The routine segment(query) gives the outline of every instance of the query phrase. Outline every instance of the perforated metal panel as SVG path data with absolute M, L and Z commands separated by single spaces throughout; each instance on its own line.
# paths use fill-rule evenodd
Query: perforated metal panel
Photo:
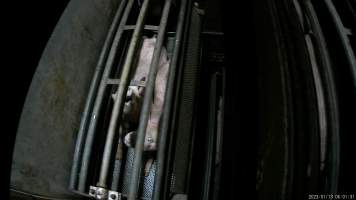
M 156 168 L 156 162 L 154 161 L 151 166 L 148 174 L 146 177 L 142 172 L 141 179 L 142 183 L 143 181 L 143 187 L 140 189 L 141 199 L 151 199 L 152 197 L 154 184 L 154 180 Z M 122 193 L 125 197 L 127 193 L 128 193 L 131 176 L 132 168 L 134 157 L 134 150 L 133 148 L 129 148 L 127 152 L 127 158 L 124 171 L 124 177 L 123 182 Z M 146 156 L 143 163 L 147 163 L 145 162 L 151 157 Z

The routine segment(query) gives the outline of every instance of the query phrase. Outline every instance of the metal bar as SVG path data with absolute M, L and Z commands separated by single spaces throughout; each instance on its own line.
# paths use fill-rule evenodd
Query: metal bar
M 224 36 L 224 32 L 209 31 L 204 31 L 203 30 L 202 35 L 206 35 L 219 36 Z
M 157 73 L 159 61 L 164 40 L 165 33 L 169 15 L 172 0 L 166 0 L 163 10 L 162 15 L 159 26 L 159 29 L 152 60 L 150 65 L 150 69 L 148 77 L 147 84 L 144 96 L 143 104 L 142 109 L 140 115 L 140 121 L 137 133 L 137 138 L 135 148 L 135 154 L 131 179 L 130 182 L 129 192 L 128 196 L 128 200 L 132 200 L 136 199 L 138 188 L 140 175 L 140 171 L 142 163 L 142 157 L 144 145 L 144 142 L 150 109 L 152 102 L 152 98 L 154 90 L 155 82 L 155 78 Z
M 119 178 L 122 173 L 121 171 L 122 167 L 123 157 L 123 143 L 121 138 L 120 138 L 124 131 L 122 125 L 119 129 L 119 141 L 118 141 L 116 153 L 114 167 L 112 175 L 111 188 L 111 190 L 116 191 L 118 191 L 119 182 Z
M 340 146 L 339 121 L 337 96 L 334 79 L 332 75 L 331 63 L 324 36 L 321 30 L 320 24 L 317 17 L 313 5 L 309 0 L 304 2 L 306 9 L 306 15 L 310 21 L 311 28 L 314 35 L 315 35 L 314 40 L 317 48 L 315 49 L 318 51 L 320 63 L 323 69 L 320 71 L 324 73 L 325 84 L 327 89 L 325 95 L 328 99 L 328 112 L 330 123 L 328 120 L 328 126 L 330 133 L 326 133 L 330 135 L 332 147 L 331 145 L 329 149 L 331 149 L 329 154 L 332 161 L 329 167 L 329 172 L 330 180 L 327 186 L 327 192 L 332 193 L 337 192 L 340 163 Z M 322 167 L 324 167 L 324 163 L 322 163 Z
M 349 40 L 347 36 L 347 33 L 345 33 L 345 28 L 343 25 L 339 15 L 331 0 L 324 0 L 325 3 L 329 12 L 330 12 L 331 16 L 336 28 L 344 50 L 347 58 L 347 62 L 349 63 L 351 73 L 353 80 L 354 87 L 354 91 L 352 92 L 356 93 L 356 59 Z
M 168 160 L 162 162 L 167 165 L 166 168 L 162 168 L 163 172 L 160 187 L 159 186 L 160 191 L 157 195 L 164 199 L 169 199 L 171 191 L 175 191 L 176 185 L 176 175 L 174 169 L 174 156 L 176 149 L 176 142 L 177 136 L 173 134 L 177 131 L 172 130 L 168 130 L 171 135 L 167 139 L 168 144 L 165 151 L 167 156 L 163 157 Z M 186 4 L 184 8 L 186 10 L 182 16 L 182 21 L 178 21 L 178 25 L 182 22 L 182 36 L 180 37 L 177 36 L 176 40 L 177 44 L 181 46 L 180 51 L 176 51 L 179 53 L 177 59 L 183 59 L 186 53 L 186 49 L 189 45 L 184 41 L 188 38 L 192 14 L 192 1 L 188 0 L 183 4 Z M 172 99 L 179 99 L 182 87 L 183 75 L 183 70 L 185 62 L 174 62 L 177 64 L 177 68 L 174 74 L 175 78 L 174 82 L 175 86 L 170 89 L 172 90 L 167 90 L 167 92 L 174 90 Z M 170 127 L 174 129 L 178 127 L 178 120 L 179 116 L 177 114 L 179 111 L 179 106 L 180 102 L 174 101 L 165 101 L 172 104 L 171 109 L 172 115 L 171 113 Z M 181 26 L 177 26 L 178 29 Z M 181 6 L 183 6 L 182 3 L 181 1 Z
M 164 104 L 161 125 L 159 131 L 160 136 L 159 140 L 157 156 L 157 160 L 155 180 L 155 184 L 153 196 L 153 200 L 159 200 L 160 198 L 163 173 L 165 158 L 165 150 L 167 141 L 167 137 L 169 124 L 169 119 L 171 115 L 171 109 L 173 100 L 174 86 L 176 71 L 182 40 L 184 24 L 184 20 L 186 11 L 187 4 L 187 0 L 182 0 L 181 2 L 177 25 L 175 42 L 172 59 L 170 63 L 169 72 L 167 79 L 167 83 L 165 95 L 165 102 Z
M 105 62 L 108 56 L 111 44 L 112 44 L 115 33 L 119 24 L 119 21 L 122 15 L 123 10 L 126 4 L 127 0 L 122 0 L 115 15 L 102 49 L 90 87 L 85 106 L 82 116 L 79 130 L 77 136 L 76 146 L 75 147 L 72 167 L 71 172 L 69 187 L 70 190 L 75 190 L 76 184 L 77 184 L 78 166 L 80 162 L 81 158 L 82 148 L 86 131 L 87 129 L 89 119 L 89 115 L 92 109 L 94 102 L 95 98 L 95 94 L 97 91 L 99 84 L 99 80 L 102 75 Z
M 129 82 L 129 77 L 134 60 L 138 45 L 140 41 L 148 8 L 150 0 L 145 0 L 142 6 L 136 23 L 136 27 L 133 34 L 128 51 L 122 71 L 118 91 L 116 95 L 116 100 L 112 112 L 106 140 L 102 162 L 99 180 L 97 184 L 100 187 L 106 187 L 106 180 L 109 168 L 110 161 L 112 148 L 113 143 L 116 130 L 117 124 L 118 119 L 122 112 L 125 99 L 127 91 L 127 87 Z
M 134 2 L 134 0 L 129 0 L 121 20 L 110 51 L 106 64 L 103 76 L 101 80 L 99 88 L 93 109 L 90 123 L 85 143 L 83 156 L 81 166 L 78 189 L 79 191 L 84 192 L 87 178 L 87 174 L 91 153 L 97 123 L 102 105 L 105 90 L 107 85 L 106 80 L 108 77 L 113 66 L 114 61 L 117 51 L 120 40 L 127 20 Z
M 130 86 L 136 86 L 145 87 L 146 82 L 144 81 L 132 80 L 131 79 Z M 107 79 L 107 84 L 114 85 L 119 85 L 120 83 L 120 79 Z
M 157 31 L 159 30 L 159 27 L 158 26 L 150 25 L 145 25 L 144 28 L 144 30 L 148 30 Z M 125 30 L 131 30 L 135 29 L 136 25 L 126 25 L 125 28 Z
M 221 88 L 222 92 L 221 97 L 219 101 L 219 108 L 217 120 L 217 133 L 216 154 L 216 158 L 215 160 L 217 165 L 214 173 L 215 183 L 220 183 L 221 178 L 221 168 L 223 144 L 223 133 L 224 129 L 223 124 L 224 124 L 225 102 L 225 87 L 226 89 L 225 82 L 225 77 L 226 75 L 225 68 L 222 68 L 222 78 L 221 83 L 222 81 L 222 86 Z M 220 188 L 219 184 L 216 184 L 215 187 L 213 198 L 215 200 L 217 200 L 219 197 Z
M 172 136 L 168 139 L 169 143 L 167 150 L 168 154 L 166 158 L 167 169 L 165 169 L 162 190 L 162 196 L 164 199 L 168 198 L 173 193 L 183 194 L 190 190 L 188 178 L 189 179 L 192 166 L 191 161 L 193 154 L 193 146 L 196 135 L 195 133 L 197 126 L 197 115 L 196 117 L 197 106 L 194 106 L 199 98 L 200 97 L 195 95 L 200 91 L 195 88 L 200 81 L 199 73 L 201 66 L 200 67 L 201 52 L 199 47 L 201 32 L 201 15 L 202 11 L 198 8 L 197 4 L 189 0 L 188 0 L 184 31 L 182 43 L 182 48 L 179 59 L 183 62 L 179 62 L 179 67 L 177 71 L 177 75 L 175 93 L 172 119 L 169 132 Z
M 311 188 L 314 188 L 318 179 L 319 172 L 321 168 L 321 163 L 323 163 L 326 157 L 327 142 L 326 141 L 329 126 L 327 120 L 327 115 L 325 93 L 321 75 L 319 68 L 319 64 L 317 61 L 317 56 L 318 56 L 315 52 L 315 46 L 312 41 L 312 34 L 305 34 L 305 41 L 310 62 L 313 78 L 315 92 L 316 98 L 316 107 L 318 115 L 317 114 L 318 120 L 318 134 L 310 134 L 310 151 L 319 153 L 310 153 L 309 163 L 310 169 L 309 167 L 311 173 L 309 177 Z
M 216 131 L 216 117 L 217 111 L 216 107 L 217 97 L 217 73 L 215 73 L 212 77 L 210 84 L 210 97 L 208 117 L 207 137 L 206 139 L 207 143 L 205 159 L 205 165 L 203 181 L 203 190 L 202 199 L 208 200 L 212 193 L 211 187 L 212 188 L 214 183 L 211 183 L 212 177 L 212 173 L 214 165 L 214 155 L 215 145 L 216 135 L 215 137 Z

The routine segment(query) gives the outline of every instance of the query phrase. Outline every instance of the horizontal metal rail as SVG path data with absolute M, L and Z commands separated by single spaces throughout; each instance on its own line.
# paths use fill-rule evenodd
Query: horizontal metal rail
M 157 26 L 149 25 L 145 25 L 144 28 L 145 30 L 158 31 L 159 27 Z M 134 25 L 126 25 L 125 28 L 125 30 L 134 30 L 136 26 Z
M 139 183 L 140 176 L 140 172 L 142 165 L 142 156 L 144 148 L 144 143 L 145 137 L 151 105 L 153 100 L 153 95 L 155 83 L 156 74 L 157 74 L 160 57 L 165 35 L 169 14 L 171 6 L 172 0 L 166 0 L 164 6 L 161 19 L 160 21 L 157 39 L 154 50 L 149 72 L 146 89 L 145 91 L 142 109 L 140 115 L 140 120 L 138 129 L 137 134 L 137 139 L 136 141 L 133 168 L 130 183 L 129 189 L 128 200 L 133 200 L 137 198 L 138 187 Z M 144 4 L 148 2 L 150 0 L 145 0 Z
M 134 63 L 134 60 L 141 37 L 149 4 L 149 0 L 145 0 L 142 6 L 137 20 L 136 25 L 130 44 L 128 51 L 122 71 L 120 79 L 120 83 L 116 94 L 116 98 L 112 112 L 106 140 L 105 144 L 104 151 L 100 173 L 99 182 L 98 180 L 97 186 L 102 187 L 106 187 L 106 183 L 109 167 L 112 150 L 113 142 L 114 142 L 115 134 L 117 131 L 117 125 L 118 119 L 122 112 L 126 96 L 130 75 L 131 69 Z
M 132 8 L 134 0 L 129 0 L 127 4 L 121 20 L 117 31 L 112 45 L 110 51 L 103 75 L 100 84 L 91 116 L 90 124 L 88 130 L 85 143 L 83 156 L 81 164 L 81 168 L 79 178 L 78 190 L 81 192 L 85 191 L 88 170 L 92 147 L 93 145 L 95 132 L 99 116 L 101 109 L 105 91 L 107 84 L 107 78 L 108 78 L 114 63 L 114 59 L 117 53 L 118 46 L 123 34 L 124 28 Z
M 144 81 L 132 80 L 131 79 L 130 86 L 136 86 L 145 87 L 146 82 Z M 107 82 L 107 84 L 112 85 L 119 85 L 120 83 L 120 79 L 108 79 Z
M 111 44 L 112 44 L 115 33 L 119 24 L 122 13 L 127 1 L 128 0 L 122 0 L 115 15 L 104 43 L 96 68 L 90 87 L 86 102 L 82 116 L 79 130 L 77 136 L 76 146 L 75 147 L 72 167 L 71 172 L 69 187 L 70 190 L 75 190 L 77 184 L 78 178 L 78 168 L 81 158 L 82 148 L 86 131 L 88 126 L 89 116 L 92 110 L 95 98 L 95 94 L 98 90 L 99 82 L 103 72 L 103 68 L 108 56 Z

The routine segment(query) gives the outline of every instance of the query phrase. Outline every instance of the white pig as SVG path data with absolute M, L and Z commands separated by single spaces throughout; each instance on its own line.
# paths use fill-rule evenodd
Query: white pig
M 167 55 L 166 49 L 163 47 L 161 51 L 161 54 L 159 62 L 157 75 L 155 81 L 153 101 L 150 112 L 146 131 L 146 135 L 144 143 L 144 151 L 155 151 L 157 147 L 158 128 L 162 112 L 164 100 L 167 78 L 169 67 L 169 61 Z M 132 123 L 136 124 L 138 123 L 144 92 L 144 88 L 139 86 L 129 86 L 127 96 L 130 100 L 126 102 L 124 106 L 123 116 L 124 123 Z M 141 50 L 139 54 L 136 70 L 133 77 L 133 80 L 142 81 L 147 80 L 149 71 L 150 64 L 152 59 L 154 48 L 156 41 L 156 37 L 150 38 L 144 38 Z M 128 133 L 125 137 L 124 142 L 127 146 L 132 147 L 135 145 L 136 139 L 136 131 Z

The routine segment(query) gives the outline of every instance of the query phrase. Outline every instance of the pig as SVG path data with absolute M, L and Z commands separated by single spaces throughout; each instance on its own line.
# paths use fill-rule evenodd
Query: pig
M 158 129 L 163 107 L 167 79 L 169 67 L 169 61 L 166 50 L 163 46 L 161 52 L 159 61 L 157 75 L 155 81 L 153 100 L 148 120 L 144 145 L 144 151 L 155 151 L 157 148 Z M 127 97 L 128 101 L 126 101 L 123 110 L 123 124 L 138 124 L 139 118 L 144 92 L 144 87 L 138 86 L 129 86 L 127 93 Z M 144 38 L 141 49 L 139 53 L 137 65 L 132 80 L 141 81 L 147 80 L 150 66 L 156 41 L 156 37 L 155 36 L 151 38 Z M 129 147 L 134 147 L 136 140 L 136 131 L 131 131 L 124 137 L 124 143 Z

